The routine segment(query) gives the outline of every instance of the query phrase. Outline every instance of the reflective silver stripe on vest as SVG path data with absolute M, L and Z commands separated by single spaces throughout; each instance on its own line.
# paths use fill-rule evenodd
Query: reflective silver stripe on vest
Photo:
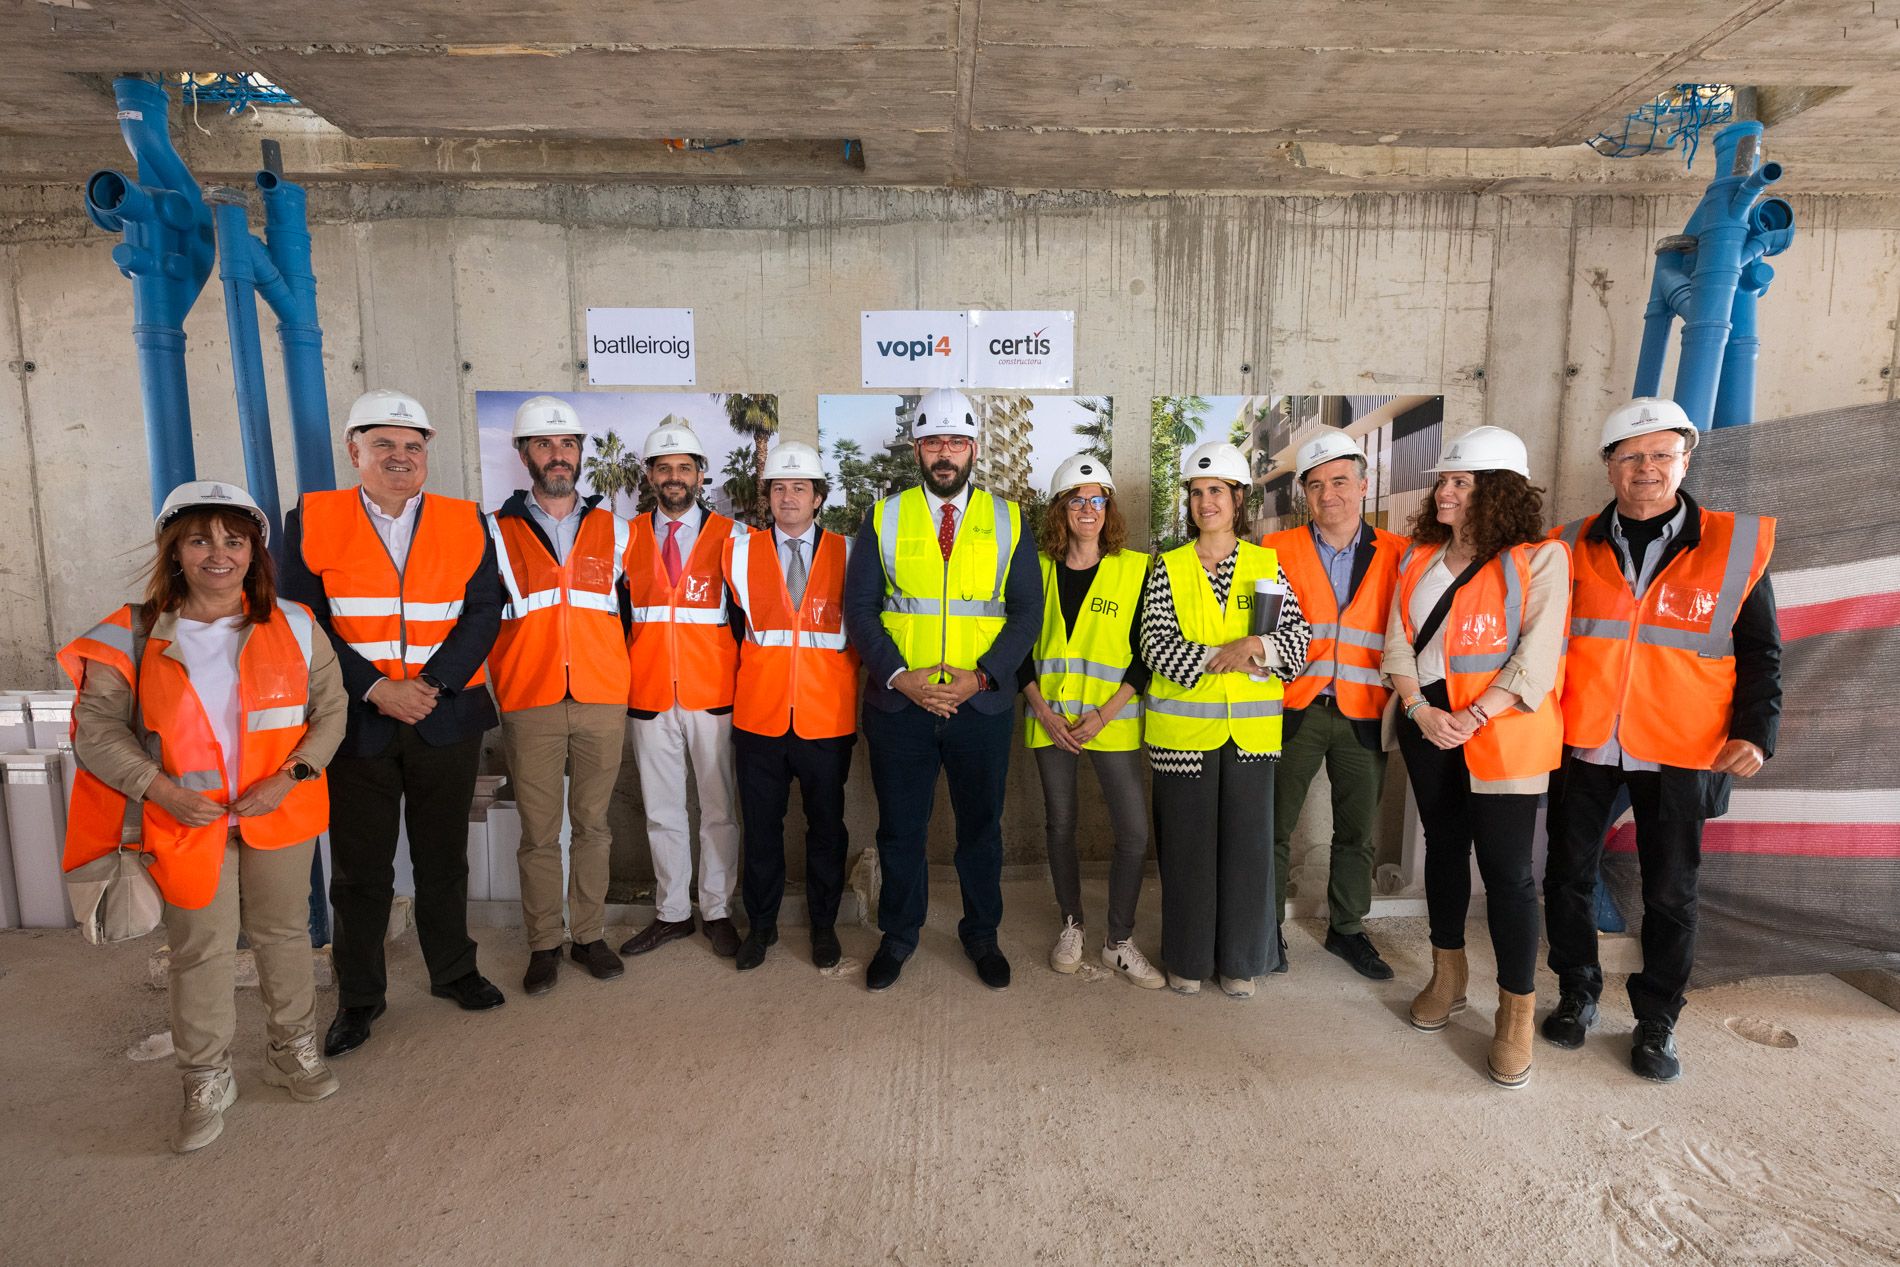
M 801 634 L 791 630 L 753 630 L 748 631 L 748 640 L 762 647 L 785 648 L 799 647 L 819 650 L 842 651 L 848 645 L 845 633 L 829 633 L 805 631 Z
M 223 785 L 221 772 L 213 770 L 185 772 L 171 777 L 183 788 L 195 791 L 216 791 L 221 789 Z
M 246 731 L 253 732 L 281 729 L 302 725 L 306 718 L 306 708 L 302 704 L 251 711 L 246 716 Z
M 328 598 L 328 604 L 333 617 L 392 617 L 401 615 L 403 611 L 401 600 L 396 596 L 382 597 L 344 596 Z
M 885 573 L 887 590 L 882 609 L 888 612 L 936 617 L 946 610 L 938 599 L 915 598 L 897 593 L 895 575 L 900 493 L 884 499 L 879 512 L 879 550 Z M 1004 498 L 990 494 L 998 551 L 993 600 L 950 600 L 946 611 L 950 617 L 1006 618 L 1006 609 L 1002 597 L 1005 591 L 1008 567 L 1014 544 L 1009 504 Z
M 1326 681 L 1334 680 L 1381 688 L 1384 684 L 1380 671 L 1357 666 L 1336 665 L 1331 661 L 1316 661 L 1308 664 L 1299 676 L 1305 678 L 1314 678 Z
M 411 644 L 405 649 L 403 657 L 406 664 L 426 664 L 442 643 L 438 642 L 425 645 Z
M 568 604 L 577 609 L 617 613 L 618 607 L 616 597 L 612 592 L 605 593 L 583 590 L 567 590 L 566 595 Z M 553 591 L 557 596 L 561 591 Z
M 1569 633 L 1570 638 L 1590 637 L 1620 641 L 1627 640 L 1630 634 L 1629 621 L 1610 619 L 1573 617 L 1570 622 Z
M 1725 656 L 1732 653 L 1732 629 L 1745 593 L 1760 534 L 1761 520 L 1758 516 L 1738 514 L 1734 516 L 1734 525 L 1716 606 L 1711 616 L 1710 633 L 1705 636 L 1705 646 L 1688 648 L 1709 655 Z M 1646 627 L 1642 634 L 1647 635 L 1651 630 Z
M 535 608 L 526 605 L 523 592 L 519 586 L 497 516 L 491 513 L 483 516 L 497 555 L 497 568 L 510 600 L 504 605 L 503 619 L 519 619 Z
M 504 606 L 503 615 L 505 619 L 520 619 L 533 612 L 556 606 L 560 603 L 562 591 L 556 587 L 515 597 Z
M 995 524 L 995 537 L 998 552 L 993 593 L 999 598 L 1005 593 L 1008 567 L 1014 543 L 1009 503 L 1001 497 L 990 495 Z M 1001 617 L 1003 613 L 1001 604 L 997 602 L 995 615 Z
M 1282 714 L 1282 704 L 1280 700 L 1224 703 L 1202 703 L 1150 696 L 1145 704 L 1151 713 L 1202 719 L 1235 719 L 1277 717 Z
M 121 652 L 129 658 L 134 647 L 131 629 L 108 622 L 101 622 L 85 633 L 82 637 L 105 645 Z
M 749 555 L 751 538 L 747 536 L 734 538 L 730 581 L 738 605 L 745 614 L 749 624 L 755 622 L 749 587 Z
M 1417 547 L 1409 544 L 1403 553 L 1400 562 L 1400 571 L 1402 572 L 1407 569 Z
M 1574 550 L 1578 545 L 1585 527 L 1589 520 L 1585 519 L 1580 519 L 1567 524 L 1560 532 L 1559 539 Z
M 313 654 L 314 621 L 308 610 L 299 604 L 280 601 L 277 606 L 292 633 L 307 671 L 311 667 Z
M 1348 626 L 1342 627 L 1336 623 L 1322 622 L 1310 624 L 1310 634 L 1311 640 L 1330 639 L 1340 644 L 1373 650 L 1384 650 L 1384 636 Z
M 902 493 L 889 496 L 880 503 L 878 535 L 880 554 L 886 576 L 887 586 L 895 586 L 896 556 L 896 545 L 899 528 L 899 504 Z
M 1498 652 L 1448 656 L 1447 668 L 1450 673 L 1498 672 L 1507 663 L 1519 642 L 1521 628 L 1522 588 L 1514 558 L 1508 551 L 1496 556 L 1505 577 L 1505 647 Z
M 1128 667 L 1076 658 L 1061 659 L 1041 659 L 1034 661 L 1038 677 L 1058 674 L 1074 674 L 1120 685 L 1126 674 Z
M 1101 706 L 1077 699 L 1044 699 L 1051 709 L 1066 717 L 1078 717 L 1085 712 Z M 1107 724 L 1112 725 L 1119 722 L 1140 718 L 1142 710 L 1142 701 L 1140 696 L 1132 698 L 1123 706 L 1114 719 Z
M 456 619 L 463 612 L 464 602 L 460 598 L 449 602 L 437 603 L 403 602 L 401 611 L 404 619 L 414 621 L 440 621 Z
M 345 642 L 347 647 L 369 661 L 384 661 L 402 658 L 402 645 L 395 641 L 378 641 L 376 642 Z
M 1725 657 L 1733 654 L 1732 636 L 1725 634 L 1703 633 L 1645 624 L 1638 627 L 1637 640 L 1641 643 L 1695 652 L 1706 657 Z
M 610 591 L 625 575 L 624 567 L 625 559 L 630 539 L 630 523 L 607 508 L 606 512 L 613 517 L 613 572 L 609 587 Z
M 670 621 L 680 624 L 715 626 L 727 624 L 727 616 L 723 604 L 717 607 L 707 608 L 656 606 L 632 608 L 632 618 L 635 622 L 658 623 Z

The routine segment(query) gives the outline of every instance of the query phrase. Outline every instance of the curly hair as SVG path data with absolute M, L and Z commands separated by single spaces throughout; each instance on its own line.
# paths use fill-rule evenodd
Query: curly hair
M 1070 539 L 1066 495 L 1048 502 L 1041 518 L 1038 544 L 1045 555 L 1059 562 L 1066 557 Z M 1126 545 L 1127 533 L 1126 524 L 1113 491 L 1105 491 L 1108 501 L 1103 513 L 1103 521 L 1099 538 L 1099 546 L 1102 556 L 1117 555 Z
M 1474 472 L 1474 488 L 1467 512 L 1468 527 L 1476 558 L 1487 559 L 1518 544 L 1539 542 L 1546 536 L 1542 502 L 1544 490 L 1529 483 L 1528 479 L 1511 471 L 1494 470 Z M 1412 518 L 1408 531 L 1413 541 L 1427 545 L 1438 545 L 1450 541 L 1451 528 L 1437 520 L 1434 498 L 1430 494 Z M 1433 494 L 1439 484 L 1434 481 Z

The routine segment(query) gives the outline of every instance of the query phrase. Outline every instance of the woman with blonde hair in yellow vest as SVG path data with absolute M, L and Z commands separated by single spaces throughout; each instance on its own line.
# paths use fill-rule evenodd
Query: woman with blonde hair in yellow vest
M 68 816 L 64 866 L 69 872 L 136 840 L 161 895 L 170 961 L 171 1034 L 184 1083 L 184 1104 L 171 1143 L 181 1153 L 215 1141 L 237 1092 L 228 1057 L 235 1034 L 235 950 L 241 929 L 255 957 L 269 1038 L 262 1079 L 304 1103 L 324 1099 L 339 1086 L 319 1054 L 315 1028 L 315 985 L 308 923 L 314 841 L 330 822 L 325 768 L 343 737 L 348 704 L 336 654 L 306 606 L 278 599 L 265 515 L 244 491 L 231 484 L 199 480 L 174 489 L 157 518 L 155 555 L 143 602 L 123 606 L 61 650 L 58 662 L 75 683 L 74 750 L 80 764 Z
M 1145 739 L 1153 771 L 1153 804 L 1163 909 L 1163 957 L 1171 989 L 1193 995 L 1210 975 L 1230 997 L 1251 997 L 1255 979 L 1280 963 L 1272 870 L 1273 764 L 1280 751 L 1283 684 L 1301 671 L 1311 633 L 1272 550 L 1249 543 L 1245 499 L 1252 479 L 1246 460 L 1233 445 L 1216 441 L 1196 448 L 1182 465 L 1191 541 L 1162 555 L 1144 589 L 1141 617 L 1141 654 L 1153 674 L 1144 706 Z M 1270 626 L 1258 605 L 1278 600 L 1279 609 Z
M 1419 808 L 1426 843 L 1425 876 L 1434 975 L 1409 1008 L 1413 1026 L 1434 1033 L 1466 1006 L 1467 965 L 1463 933 L 1470 899 L 1470 861 L 1475 847 L 1497 967 L 1499 1001 L 1487 1067 L 1494 1082 L 1511 1089 L 1527 1084 L 1531 1067 L 1535 963 L 1539 944 L 1537 892 L 1532 879 L 1532 839 L 1538 802 L 1561 758 L 1562 723 L 1559 705 L 1569 589 L 1569 552 L 1559 543 L 1545 541 L 1540 490 L 1529 483 L 1527 453 L 1521 439 L 1502 428 L 1482 426 L 1446 443 L 1434 471 L 1439 478 L 1409 527 L 1413 543 L 1403 557 L 1381 663 L 1398 699 L 1397 737 Z
M 1040 534 L 1044 613 L 1035 648 L 1018 673 L 1028 710 L 1025 742 L 1035 756 L 1043 787 L 1050 871 L 1064 922 L 1049 961 L 1058 973 L 1076 973 L 1083 959 L 1084 916 L 1075 837 L 1080 756 L 1088 752 L 1114 828 L 1114 846 L 1109 883 L 1108 926 L 1101 953 L 1102 963 L 1143 988 L 1159 988 L 1165 981 L 1131 940 L 1148 841 L 1140 739 L 1140 696 L 1151 676 L 1137 654 L 1136 619 L 1149 556 L 1125 548 L 1126 530 L 1106 464 L 1090 453 L 1072 455 L 1057 468 Z

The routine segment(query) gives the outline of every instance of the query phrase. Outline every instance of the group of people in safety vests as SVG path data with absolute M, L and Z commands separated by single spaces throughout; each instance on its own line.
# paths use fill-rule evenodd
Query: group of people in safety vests
M 242 488 L 200 480 L 166 499 L 144 594 L 66 645 L 58 658 L 77 688 L 68 870 L 136 841 L 166 902 L 173 1036 L 186 1093 L 172 1146 L 186 1152 L 217 1139 L 233 1101 L 234 951 L 241 930 L 255 954 L 269 1026 L 264 1081 L 308 1102 L 338 1090 L 329 1061 L 367 1043 L 387 1001 L 384 947 L 402 838 L 414 869 L 415 923 L 433 994 L 472 1011 L 502 1006 L 467 930 L 467 824 L 485 732 L 496 725 L 523 831 L 518 856 L 530 996 L 555 989 L 564 958 L 599 981 L 622 976 L 625 960 L 702 931 L 716 953 L 756 970 L 777 942 L 786 886 L 784 824 L 794 781 L 805 813 L 805 903 L 812 964 L 836 971 L 847 846 L 843 797 L 858 734 L 864 735 L 877 808 L 878 944 L 864 975 L 873 992 L 893 987 L 917 947 L 928 904 L 927 834 L 941 774 L 954 811 L 961 945 L 985 986 L 1008 987 L 1012 968 L 999 947 L 1003 802 L 1017 713 L 1041 780 L 1050 871 L 1062 920 L 1048 962 L 1074 974 L 1088 952 L 1076 833 L 1081 761 L 1091 764 L 1114 835 L 1100 963 L 1136 986 L 1251 997 L 1260 978 L 1284 971 L 1288 845 L 1313 776 L 1326 767 L 1333 819 L 1325 948 L 1375 981 L 1395 975 L 1365 932 L 1385 753 L 1401 750 L 1423 823 L 1433 973 L 1409 1007 L 1412 1025 L 1436 1031 L 1468 1003 L 1464 927 L 1476 852 L 1500 990 L 1489 1075 L 1507 1088 L 1529 1080 L 1540 919 L 1532 862 L 1538 806 L 1547 806 L 1543 917 L 1560 994 L 1541 1031 L 1560 1048 L 1582 1044 L 1601 992 L 1593 903 L 1606 828 L 1627 801 L 1642 873 L 1644 969 L 1630 979 L 1635 1073 L 1665 1082 L 1680 1075 L 1673 1033 L 1692 963 L 1701 826 L 1772 753 L 1779 710 L 1779 641 L 1768 575 L 1773 521 L 1700 507 L 1681 486 L 1698 433 L 1672 402 L 1641 398 L 1610 414 L 1601 441 L 1613 502 L 1571 525 L 1547 526 L 1519 437 L 1484 426 L 1446 442 L 1431 492 L 1402 538 L 1365 521 L 1366 456 L 1343 431 L 1301 444 L 1294 469 L 1311 522 L 1257 538 L 1248 522 L 1249 465 L 1231 444 L 1202 444 L 1182 462 L 1189 541 L 1155 559 L 1130 548 L 1112 474 L 1087 452 L 1059 465 L 1042 523 L 971 481 L 980 439 L 976 410 L 954 390 L 923 396 L 911 430 L 920 484 L 878 500 L 851 541 L 818 526 L 829 483 L 812 446 L 778 442 L 763 471 L 772 527 L 754 531 L 702 504 L 707 454 L 689 423 L 668 415 L 642 449 L 655 508 L 630 520 L 578 487 L 585 430 L 569 403 L 544 395 L 519 406 L 512 435 L 529 484 L 493 512 L 424 491 L 433 425 L 414 397 L 381 389 L 356 400 L 343 427 L 358 486 L 303 496 L 273 562 L 267 519 Z M 616 948 L 605 938 L 609 800 L 629 741 L 638 767 L 656 883 L 655 917 Z M 306 917 L 314 838 L 329 832 L 338 1011 L 319 1041 Z M 1133 940 L 1151 824 L 1162 893 L 1158 968 Z

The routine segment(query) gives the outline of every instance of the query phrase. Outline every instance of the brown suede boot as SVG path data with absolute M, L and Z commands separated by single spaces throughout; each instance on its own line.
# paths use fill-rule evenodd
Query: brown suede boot
M 1528 1083 L 1532 1062 L 1533 1019 L 1536 1000 L 1535 993 L 1514 994 L 1500 988 L 1494 1035 L 1488 1058 L 1488 1067 L 1492 1081 L 1507 1088 L 1520 1088 Z
M 1450 1016 L 1466 1009 L 1467 966 L 1465 950 L 1444 950 L 1433 946 L 1433 976 L 1425 989 L 1416 996 L 1410 1007 L 1410 1019 L 1413 1026 L 1421 1031 L 1436 1032 L 1447 1025 Z

